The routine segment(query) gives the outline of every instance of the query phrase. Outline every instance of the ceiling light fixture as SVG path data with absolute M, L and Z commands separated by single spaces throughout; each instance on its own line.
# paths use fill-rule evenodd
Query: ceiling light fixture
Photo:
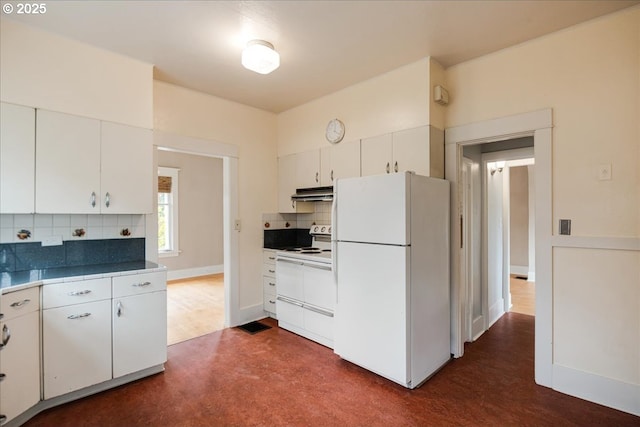
M 248 69 L 261 74 L 268 74 L 278 68 L 280 64 L 280 55 L 275 51 L 273 46 L 271 43 L 261 40 L 252 40 L 248 42 L 242 54 L 242 65 Z

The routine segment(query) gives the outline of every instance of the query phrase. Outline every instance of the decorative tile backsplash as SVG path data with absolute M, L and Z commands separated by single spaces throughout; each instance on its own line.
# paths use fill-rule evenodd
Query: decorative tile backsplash
M 133 238 L 137 237 L 144 238 L 146 230 L 145 215 L 99 215 L 95 214 L 83 215 L 53 214 L 1 214 L 0 219 L 0 243 L 36 242 L 40 242 L 45 238 L 53 236 L 61 236 L 62 241 L 110 239 Z
M 262 221 L 263 229 L 275 229 L 298 228 L 304 228 L 309 229 L 314 223 L 319 224 L 331 224 L 331 212 L 332 202 L 314 202 L 315 212 L 306 214 L 280 213 L 262 214 Z

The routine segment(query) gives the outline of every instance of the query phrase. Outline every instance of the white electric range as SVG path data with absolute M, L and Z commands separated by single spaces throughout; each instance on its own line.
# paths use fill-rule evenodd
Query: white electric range
M 329 347 L 333 349 L 333 320 L 336 296 L 336 286 L 332 270 L 331 245 L 331 225 L 313 225 L 310 230 L 312 237 L 312 247 L 295 248 L 276 252 L 276 270 L 277 292 L 276 306 L 279 326 L 290 331 Z

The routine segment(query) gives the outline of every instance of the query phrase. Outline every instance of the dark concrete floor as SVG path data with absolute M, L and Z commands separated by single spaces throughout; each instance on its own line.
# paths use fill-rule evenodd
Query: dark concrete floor
M 169 359 L 164 373 L 43 412 L 28 422 L 26 426 L 360 426 L 640 426 L 640 418 L 562 394 L 534 384 L 534 317 L 509 312 L 477 341 L 467 346 L 465 356 L 452 361 L 419 389 L 408 390 L 339 358 L 329 349 L 281 329 L 270 319 L 263 321 L 275 327 L 252 335 L 238 329 L 227 329 L 169 347 Z

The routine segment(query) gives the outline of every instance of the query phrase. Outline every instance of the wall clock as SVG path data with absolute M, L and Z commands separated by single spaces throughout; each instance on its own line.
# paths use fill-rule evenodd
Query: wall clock
M 326 138 L 331 144 L 335 144 L 339 142 L 344 138 L 345 132 L 345 126 L 343 122 L 338 119 L 333 119 L 329 121 L 326 130 L 326 135 L 325 133 Z

